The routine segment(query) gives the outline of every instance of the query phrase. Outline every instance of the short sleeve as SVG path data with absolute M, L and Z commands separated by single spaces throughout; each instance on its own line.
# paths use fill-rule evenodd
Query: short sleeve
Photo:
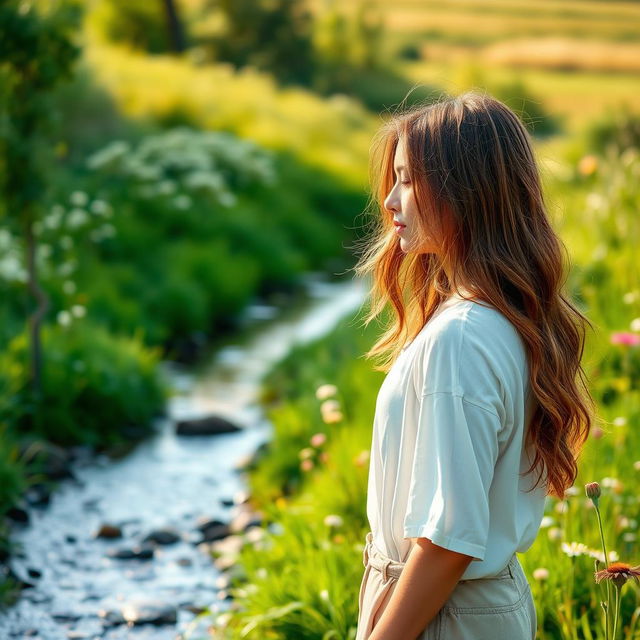
M 489 493 L 500 448 L 499 440 L 503 425 L 504 410 L 501 385 L 492 362 L 491 345 L 476 331 L 467 336 L 464 318 L 456 318 L 431 336 L 422 355 L 420 371 L 422 379 L 418 401 L 415 450 L 412 461 L 407 505 L 403 525 L 404 537 L 426 537 L 439 546 L 483 560 L 486 552 L 490 522 Z
M 489 532 L 489 506 L 488 495 L 498 454 L 498 432 L 501 424 L 498 415 L 450 391 L 432 392 L 421 398 L 418 422 L 416 448 L 413 460 L 406 515 L 404 521 L 404 537 L 427 537 L 436 545 L 483 560 Z

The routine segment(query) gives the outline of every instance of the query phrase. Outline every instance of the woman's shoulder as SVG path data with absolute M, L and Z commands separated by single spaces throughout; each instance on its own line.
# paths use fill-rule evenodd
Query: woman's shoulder
M 453 392 L 468 395 L 477 395 L 477 391 L 489 384 L 499 387 L 507 387 L 525 378 L 527 365 L 524 343 L 514 325 L 495 307 L 472 300 L 462 300 L 445 308 L 426 325 L 419 338 L 415 353 L 415 368 L 416 382 L 422 385 L 423 392 L 438 389 L 442 385 Z
M 457 300 L 444 308 L 425 325 L 422 338 L 426 344 L 436 342 L 453 347 L 463 341 L 479 341 L 482 345 L 494 340 L 519 342 L 519 334 L 512 322 L 499 310 L 485 301 L 471 300 Z

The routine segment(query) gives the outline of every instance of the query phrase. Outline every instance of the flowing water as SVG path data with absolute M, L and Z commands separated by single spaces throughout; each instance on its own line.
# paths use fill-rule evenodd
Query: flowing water
M 320 274 L 306 274 L 306 296 L 286 309 L 254 304 L 245 311 L 243 333 L 216 350 L 196 369 L 164 361 L 161 366 L 176 390 L 164 417 L 157 419 L 153 435 L 116 460 L 103 454 L 76 460 L 72 468 L 74 478 L 62 480 L 46 506 L 29 508 L 29 525 L 15 526 L 12 538 L 22 548 L 11 560 L 11 567 L 20 578 L 33 584 L 13 607 L 0 614 L 0 638 L 40 638 L 44 640 L 144 638 L 158 640 L 207 638 L 206 630 L 193 623 L 196 613 L 188 607 L 225 611 L 231 603 L 220 595 L 220 574 L 209 555 L 197 542 L 200 535 L 196 527 L 201 517 L 229 522 L 247 490 L 235 465 L 272 436 L 272 425 L 266 420 L 256 399 L 262 376 L 298 342 L 306 342 L 329 332 L 344 315 L 355 315 L 366 294 L 361 281 L 324 282 Z M 175 419 L 217 414 L 242 427 L 238 432 L 206 436 L 180 436 L 175 434 Z M 173 544 L 157 546 L 152 558 L 111 558 L 109 550 L 134 547 L 152 530 L 169 527 L 179 532 L 181 538 Z M 123 536 L 114 540 L 94 535 L 105 522 L 120 527 Z M 155 619 L 155 623 L 131 623 L 135 620 Z

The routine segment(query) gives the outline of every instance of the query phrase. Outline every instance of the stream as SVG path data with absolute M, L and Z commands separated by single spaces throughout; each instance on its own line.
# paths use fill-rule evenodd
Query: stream
M 328 333 L 344 315 L 356 314 L 366 295 L 364 284 L 356 280 L 326 281 L 321 273 L 305 274 L 305 294 L 295 303 L 277 307 L 258 304 L 248 306 L 243 317 L 243 330 L 208 355 L 199 367 L 190 367 L 163 360 L 161 364 L 175 391 L 168 404 L 166 415 L 156 419 L 153 434 L 117 460 L 104 454 L 80 456 L 72 462 L 73 478 L 60 480 L 47 505 L 29 507 L 29 524 L 14 526 L 11 538 L 21 546 L 9 563 L 18 578 L 34 585 L 23 590 L 17 603 L 0 614 L 0 639 L 25 638 L 48 640 L 92 639 L 204 640 L 210 636 L 195 616 L 204 609 L 221 613 L 232 603 L 224 588 L 228 581 L 212 558 L 203 532 L 217 521 L 227 523 L 243 515 L 240 510 L 249 496 L 238 465 L 272 437 L 272 427 L 259 406 L 257 396 L 261 379 L 297 343 L 307 342 Z M 176 435 L 176 421 L 215 414 L 241 427 L 238 431 L 213 435 Z

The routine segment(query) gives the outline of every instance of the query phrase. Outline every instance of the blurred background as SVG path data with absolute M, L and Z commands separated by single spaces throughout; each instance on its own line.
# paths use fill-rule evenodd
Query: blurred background
M 551 497 L 535 546 L 521 556 L 538 608 L 538 638 L 604 638 L 600 588 L 593 583 L 594 563 L 620 559 L 637 565 L 640 352 L 640 3 L 631 1 L 569 0 L 342 0 L 5 0 L 0 7 L 0 634 L 2 638 L 355 638 L 366 520 L 365 503 L 373 411 L 382 374 L 361 356 L 374 343 L 379 327 L 359 324 L 367 283 L 353 281 L 349 269 L 375 212 L 368 207 L 368 152 L 374 133 L 395 108 L 479 88 L 505 102 L 523 119 L 534 139 L 550 217 L 569 253 L 568 292 L 593 323 L 583 362 L 600 412 L 581 461 L 580 476 L 563 501 Z M 637 586 L 622 590 L 619 637 L 640 638 Z M 600 481 L 608 558 L 604 558 L 594 514 L 581 486 Z

